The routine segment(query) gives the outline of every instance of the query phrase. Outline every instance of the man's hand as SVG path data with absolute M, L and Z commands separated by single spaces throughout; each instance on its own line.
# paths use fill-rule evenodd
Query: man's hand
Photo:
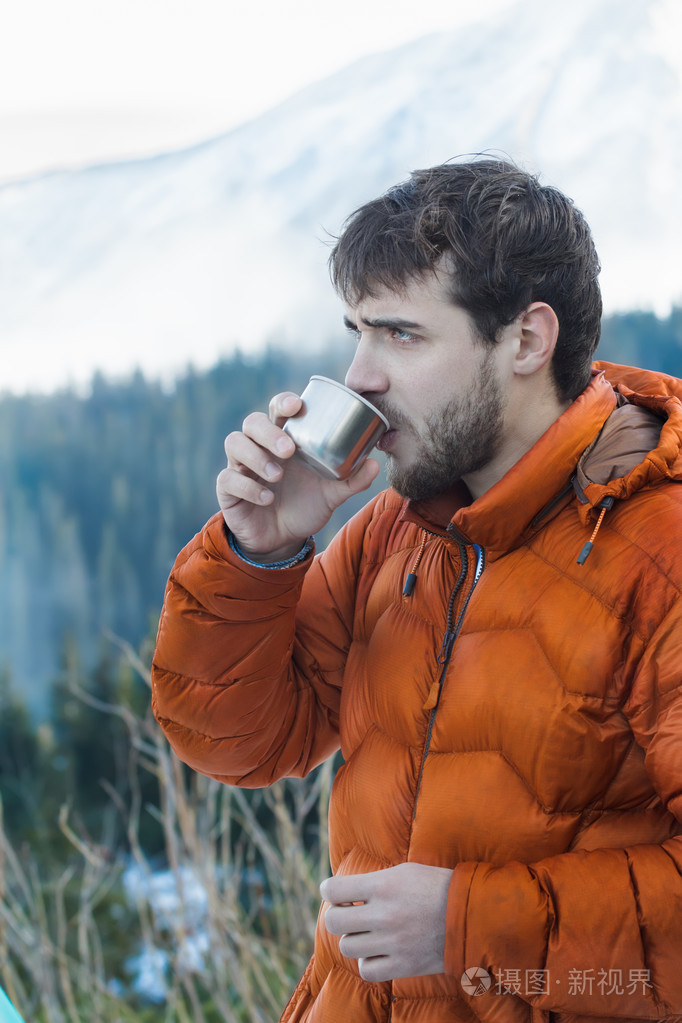
M 243 552 L 254 560 L 265 563 L 286 559 L 299 551 L 307 537 L 319 531 L 327 522 L 336 508 L 351 496 L 368 488 L 380 470 L 376 459 L 368 459 L 350 479 L 343 481 L 325 480 L 317 476 L 296 459 L 292 459 L 295 444 L 281 426 L 301 408 L 301 398 L 288 391 L 274 397 L 270 403 L 269 415 L 257 412 L 250 414 L 244 421 L 241 432 L 234 431 L 224 440 L 228 463 L 217 479 L 217 496 L 225 521 Z
M 445 926 L 447 898 L 452 870 L 413 863 L 404 863 L 390 868 L 367 874 L 333 877 L 324 881 L 320 888 L 322 898 L 331 904 L 324 916 L 327 932 L 341 936 L 339 947 L 344 956 L 357 959 L 360 975 L 366 981 L 385 981 L 403 977 L 442 973 L 444 969 Z

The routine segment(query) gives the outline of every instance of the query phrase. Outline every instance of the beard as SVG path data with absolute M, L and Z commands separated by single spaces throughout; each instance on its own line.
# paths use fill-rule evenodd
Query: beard
M 419 430 L 396 409 L 384 404 L 379 407 L 393 427 L 413 434 L 418 440 L 418 453 L 410 464 L 401 467 L 393 456 L 388 452 L 386 472 L 389 484 L 402 496 L 414 500 L 423 500 L 435 497 L 451 489 L 463 476 L 479 470 L 489 463 L 498 449 L 503 427 L 505 401 L 496 375 L 492 349 L 486 349 L 471 389 L 463 396 L 450 401 L 430 413 Z

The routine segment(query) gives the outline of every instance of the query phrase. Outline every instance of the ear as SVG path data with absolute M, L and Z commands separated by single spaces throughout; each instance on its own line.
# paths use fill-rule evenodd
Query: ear
M 543 302 L 534 302 L 520 315 L 515 324 L 518 332 L 518 346 L 514 359 L 514 373 L 523 376 L 531 375 L 548 365 L 552 358 L 558 337 L 559 327 L 558 319 L 552 307 Z

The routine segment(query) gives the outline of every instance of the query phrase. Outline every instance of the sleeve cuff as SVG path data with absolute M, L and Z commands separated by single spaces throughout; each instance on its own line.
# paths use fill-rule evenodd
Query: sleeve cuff
M 239 558 L 248 564 L 257 567 L 267 569 L 279 569 L 292 567 L 300 563 L 306 558 L 313 548 L 313 537 L 308 537 L 300 551 L 290 558 L 277 562 L 264 564 L 252 560 L 242 552 L 236 540 L 231 532 L 226 529 L 229 544 L 231 548 Z
M 458 863 L 454 870 L 449 888 L 446 917 L 445 962 L 445 973 L 460 978 L 465 970 L 472 966 L 480 966 L 480 963 L 467 963 L 466 958 L 466 923 L 469 895 L 474 875 L 478 866 L 475 862 Z

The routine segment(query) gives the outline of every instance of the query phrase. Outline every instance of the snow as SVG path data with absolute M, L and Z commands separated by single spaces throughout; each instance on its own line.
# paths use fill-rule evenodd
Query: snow
M 209 948 L 209 938 L 207 930 L 208 895 L 191 868 L 184 866 L 177 871 L 163 870 L 150 873 L 133 864 L 123 874 L 124 891 L 130 904 L 145 902 L 151 907 L 156 930 L 171 933 L 183 932 L 173 953 L 177 972 L 198 973 L 202 971 Z M 133 978 L 131 986 L 136 993 L 151 1002 L 160 1003 L 166 1001 L 168 972 L 170 963 L 168 951 L 144 943 L 139 952 L 127 960 L 126 969 Z
M 68 381 L 85 383 L 96 367 L 119 376 L 138 366 L 153 376 L 172 376 L 189 362 L 205 367 L 237 346 L 252 352 L 277 339 L 312 350 L 339 332 L 340 310 L 325 273 L 329 237 L 356 206 L 407 175 L 411 169 L 490 148 L 509 155 L 571 195 L 591 222 L 604 268 L 602 282 L 606 312 L 642 307 L 665 313 L 682 298 L 682 206 L 677 195 L 676 170 L 682 163 L 682 79 L 666 27 L 675 17 L 669 0 L 576 0 L 562 8 L 561 21 L 547 17 L 545 0 L 524 0 L 495 19 L 427 37 L 355 63 L 237 130 L 180 152 L 35 177 L 0 188 L 0 387 L 48 389 Z

